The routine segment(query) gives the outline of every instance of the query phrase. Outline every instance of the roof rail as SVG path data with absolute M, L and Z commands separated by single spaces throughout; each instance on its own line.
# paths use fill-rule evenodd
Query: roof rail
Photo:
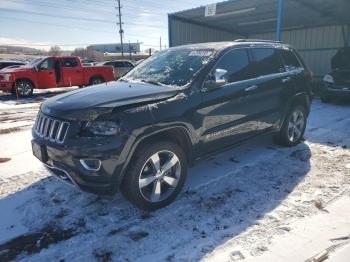
M 283 42 L 281 41 L 270 40 L 258 39 L 237 39 L 233 41 L 238 42 L 260 42 L 275 43 L 279 43 L 283 44 Z

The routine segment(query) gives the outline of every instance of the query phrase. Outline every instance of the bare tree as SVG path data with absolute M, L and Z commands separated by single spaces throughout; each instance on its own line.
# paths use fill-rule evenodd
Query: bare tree
M 49 51 L 48 54 L 51 56 L 60 56 L 62 52 L 61 48 L 58 46 L 52 46 Z

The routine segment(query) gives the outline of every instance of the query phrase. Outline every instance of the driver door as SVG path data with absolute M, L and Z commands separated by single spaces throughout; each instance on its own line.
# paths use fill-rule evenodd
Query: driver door
M 38 66 L 37 77 L 38 88 L 49 88 L 56 87 L 56 78 L 54 66 L 55 62 L 55 58 L 47 58 Z
M 202 92 L 202 103 L 197 113 L 202 116 L 202 139 L 204 146 L 204 151 L 208 153 L 232 144 L 237 142 L 255 133 L 257 129 L 257 122 L 251 118 L 254 105 L 250 99 L 250 90 L 256 89 L 256 79 L 253 75 L 253 65 L 251 61 L 248 49 L 244 48 L 230 50 L 222 56 L 206 78 L 203 85 Z

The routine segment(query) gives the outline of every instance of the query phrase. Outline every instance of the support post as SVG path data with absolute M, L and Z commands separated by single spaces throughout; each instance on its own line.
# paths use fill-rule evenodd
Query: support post
M 276 41 L 281 41 L 281 30 L 282 24 L 283 12 L 284 0 L 278 0 L 278 10 L 277 17 L 276 34 Z
M 172 47 L 172 17 L 169 13 L 168 15 L 168 44 L 169 48 Z
M 343 39 L 344 43 L 344 47 L 348 47 L 349 45 L 350 32 L 350 28 L 349 25 L 342 24 L 344 25 L 341 26 Z

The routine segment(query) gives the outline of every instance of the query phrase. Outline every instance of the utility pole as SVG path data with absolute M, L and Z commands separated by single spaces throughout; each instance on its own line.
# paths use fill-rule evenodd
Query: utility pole
M 159 45 L 161 51 L 162 49 L 162 39 L 160 35 L 160 40 Z
M 118 6 L 116 9 L 118 9 L 118 13 L 117 15 L 119 18 L 119 24 L 117 21 L 117 25 L 119 25 L 119 31 L 120 37 L 121 49 L 122 57 L 124 57 L 124 53 L 123 40 L 123 34 L 124 32 L 122 28 L 122 23 L 123 25 L 121 18 L 122 14 L 121 16 L 121 7 L 120 0 L 117 0 Z

